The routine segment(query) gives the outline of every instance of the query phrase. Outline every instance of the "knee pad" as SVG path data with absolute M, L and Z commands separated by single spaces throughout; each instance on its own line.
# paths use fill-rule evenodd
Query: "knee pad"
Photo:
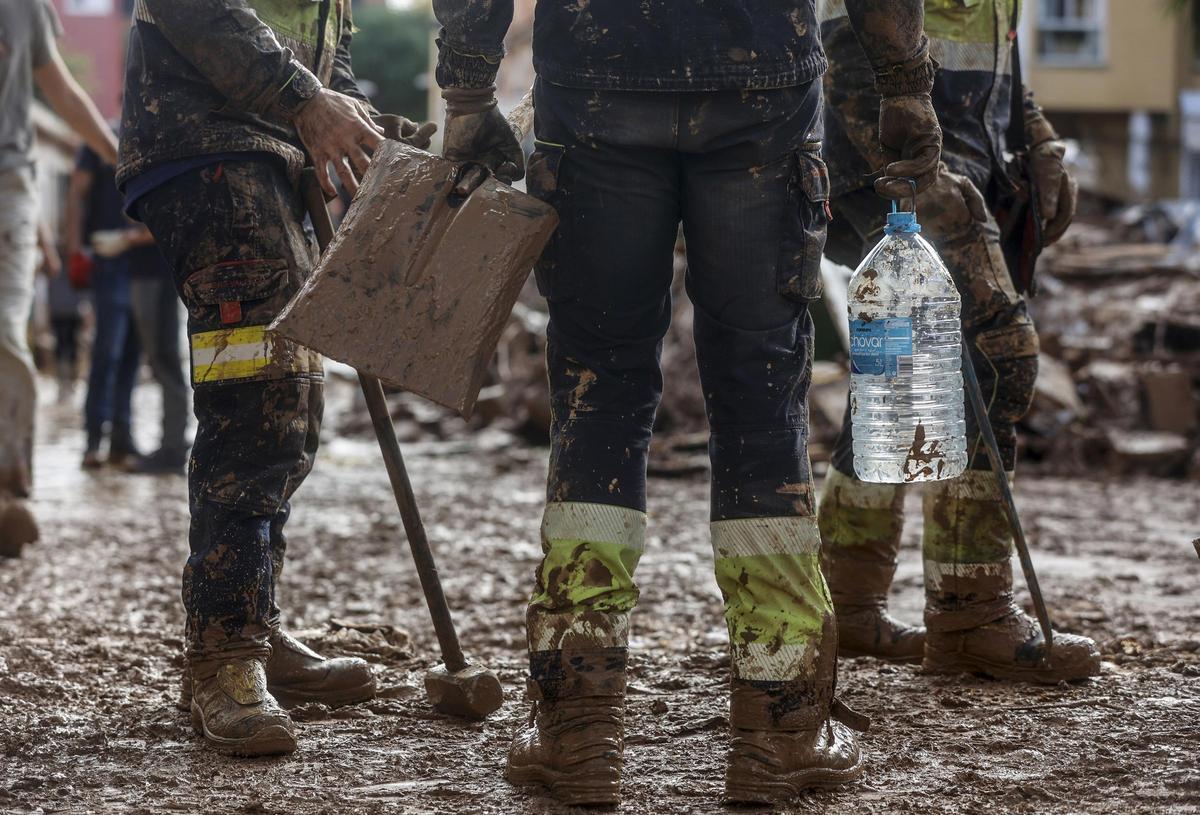
M 983 331 L 976 335 L 974 342 L 976 368 L 985 397 L 989 402 L 989 412 L 994 422 L 1009 424 L 1019 421 L 1029 410 L 1033 399 L 1038 368 L 1039 341 L 1035 328 L 1026 316 L 1020 322 Z

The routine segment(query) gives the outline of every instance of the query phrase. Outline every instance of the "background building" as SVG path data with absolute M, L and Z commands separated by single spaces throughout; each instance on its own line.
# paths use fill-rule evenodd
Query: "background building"
M 104 115 L 113 120 L 119 116 L 124 64 L 133 0 L 51 0 L 58 11 L 64 30 L 62 49 L 73 71 L 93 97 Z
M 1062 135 L 1078 141 L 1084 158 L 1080 184 L 1089 191 L 1117 201 L 1129 201 L 1200 196 L 1200 3 L 1195 0 L 1028 0 L 1021 33 L 1023 65 L 1027 66 L 1026 80 Z

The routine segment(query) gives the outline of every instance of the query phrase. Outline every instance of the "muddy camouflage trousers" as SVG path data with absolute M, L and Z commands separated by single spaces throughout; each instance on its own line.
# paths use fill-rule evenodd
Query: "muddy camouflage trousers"
M 561 222 L 536 270 L 539 287 L 549 304 L 548 361 L 552 408 L 552 447 L 542 539 L 544 553 L 527 617 L 535 694 L 582 693 L 623 673 L 629 615 L 639 596 L 634 574 L 645 543 L 647 453 L 662 387 L 661 344 L 670 322 L 673 249 L 681 222 L 687 245 L 687 291 L 695 307 L 694 333 L 709 422 L 712 471 L 711 531 L 717 581 L 724 597 L 736 679 L 771 684 L 811 675 L 818 643 L 832 608 L 819 567 L 819 543 L 807 445 L 807 395 L 811 372 L 812 324 L 806 305 L 819 294 L 819 263 L 825 236 L 828 177 L 811 129 L 819 123 L 819 84 L 763 92 L 649 93 L 565 89 L 541 81 L 536 88 L 537 144 L 526 174 L 530 192 L 555 206 Z
M 1011 474 L 1016 460 L 1016 422 L 1027 412 L 1032 400 L 1037 370 L 1038 338 L 1024 301 L 1015 291 L 1002 255 L 998 227 L 980 205 L 973 217 L 965 196 L 971 194 L 965 178 L 947 173 L 944 164 L 936 184 L 918 197 L 917 207 L 924 235 L 938 249 L 962 296 L 962 330 L 969 346 L 1006 470 Z M 973 413 L 967 410 L 968 470 L 961 478 L 925 485 L 923 495 L 925 521 L 923 547 L 927 595 L 927 623 L 932 630 L 952 630 L 986 623 L 1008 612 L 1011 599 L 1011 535 L 999 492 Z M 903 523 L 903 486 L 865 483 L 855 479 L 849 404 L 820 506 L 821 529 L 826 549 L 830 584 L 837 607 L 884 602 L 891 581 Z M 828 254 L 851 267 L 881 238 L 886 206 L 869 190 L 859 190 L 834 200 Z
M 227 658 L 268 654 L 267 637 L 280 624 L 274 589 L 283 565 L 290 498 L 310 471 L 316 451 L 323 406 L 322 365 L 318 355 L 264 330 L 312 269 L 316 247 L 303 229 L 303 205 L 279 161 L 218 162 L 180 176 L 139 199 L 139 215 L 151 230 L 171 269 L 188 317 L 197 430 L 189 467 L 190 555 L 182 577 L 188 656 L 194 675 L 202 677 Z

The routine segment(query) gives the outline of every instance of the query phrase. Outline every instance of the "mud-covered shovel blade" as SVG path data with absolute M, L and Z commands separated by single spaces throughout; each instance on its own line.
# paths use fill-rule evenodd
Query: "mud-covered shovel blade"
M 313 274 L 272 325 L 272 329 L 319 352 L 468 416 L 472 411 L 488 365 L 523 283 L 558 221 L 551 207 L 490 177 L 465 199 L 455 200 L 449 195 L 459 170 L 455 164 L 401 142 L 387 141 L 377 151 L 346 217 Z

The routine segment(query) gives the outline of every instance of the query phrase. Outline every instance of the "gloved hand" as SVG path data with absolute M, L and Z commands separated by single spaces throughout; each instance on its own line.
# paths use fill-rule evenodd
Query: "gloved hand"
M 1065 146 L 1060 140 L 1048 140 L 1034 146 L 1029 153 L 1031 174 L 1037 186 L 1039 210 L 1042 221 L 1044 245 L 1050 245 L 1060 239 L 1070 225 L 1076 210 L 1078 187 L 1064 165 Z
M 437 125 L 431 121 L 420 125 L 402 116 L 393 114 L 381 114 L 372 117 L 373 122 L 381 128 L 388 139 L 402 141 L 418 149 L 427 150 L 431 143 L 432 136 L 437 130 Z
M 888 163 L 882 170 L 883 175 L 875 183 L 876 193 L 887 198 L 899 199 L 911 196 L 913 192 L 907 179 L 915 179 L 918 193 L 933 184 L 937 176 L 942 144 L 942 133 L 930 96 L 937 65 L 928 57 L 927 46 L 916 58 L 907 63 L 896 65 L 876 74 L 876 88 L 882 97 L 879 118 L 879 143 Z
M 1067 171 L 1064 164 L 1065 146 L 1040 107 L 1037 106 L 1030 92 L 1025 89 L 1024 128 L 1029 151 L 1030 172 L 1038 191 L 1038 201 L 1045 245 L 1050 245 L 1060 238 L 1069 226 L 1075 213 L 1077 197 L 1077 184 Z
M 497 107 L 494 86 L 479 89 L 451 88 L 443 89 L 442 96 L 446 103 L 446 114 L 443 139 L 443 156 L 451 161 L 477 163 L 486 167 L 505 183 L 511 183 L 524 177 L 524 155 L 515 133 Z
M 928 188 L 936 178 L 942 143 L 942 134 L 929 93 L 884 98 L 881 102 L 879 123 L 881 148 L 889 162 L 883 169 L 884 175 L 875 181 L 875 193 L 888 198 L 897 199 L 910 197 L 913 193 L 908 179 L 916 179 L 918 193 Z
M 81 251 L 75 251 L 69 254 L 68 263 L 68 281 L 73 289 L 80 290 L 90 289 L 94 263 L 91 258 Z

